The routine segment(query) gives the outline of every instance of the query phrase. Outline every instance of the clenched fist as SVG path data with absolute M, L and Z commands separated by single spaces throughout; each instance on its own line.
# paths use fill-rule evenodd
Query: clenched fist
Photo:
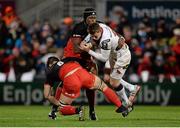
M 92 47 L 92 44 L 91 43 L 87 43 L 83 41 L 80 43 L 80 47 L 79 48 L 84 51 L 89 52 L 89 51 Z

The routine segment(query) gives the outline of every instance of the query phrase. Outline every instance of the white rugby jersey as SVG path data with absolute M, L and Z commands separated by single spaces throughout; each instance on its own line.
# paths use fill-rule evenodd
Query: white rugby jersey
M 118 47 L 118 42 L 120 37 L 115 33 L 117 32 L 114 32 L 111 28 L 104 24 L 100 23 L 99 24 L 100 26 L 103 30 L 102 35 L 100 39 L 99 47 L 100 49 L 100 53 L 97 53 L 91 50 L 90 49 L 89 54 L 96 58 L 97 59 L 101 61 L 105 62 L 109 59 L 110 55 L 110 53 L 114 52 L 116 55 L 118 51 L 116 51 L 117 45 Z M 84 40 L 85 42 L 89 42 L 90 40 L 90 33 Z

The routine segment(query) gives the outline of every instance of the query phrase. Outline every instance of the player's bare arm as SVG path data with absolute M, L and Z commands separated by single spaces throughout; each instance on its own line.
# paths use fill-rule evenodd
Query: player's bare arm
M 80 44 L 82 40 L 81 38 L 72 38 L 73 45 L 73 49 L 75 53 L 81 53 L 82 50 L 79 48 Z
M 51 95 L 52 93 L 51 94 L 52 90 L 52 87 L 48 84 L 44 84 L 44 95 L 45 99 L 46 99 L 53 104 L 59 106 L 60 105 L 59 101 L 55 99 L 55 97 Z

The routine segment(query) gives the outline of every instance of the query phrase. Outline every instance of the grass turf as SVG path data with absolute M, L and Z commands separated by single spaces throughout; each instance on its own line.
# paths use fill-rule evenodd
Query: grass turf
M 3 127 L 7 126 L 10 127 L 29 127 L 34 126 L 55 127 L 132 127 L 130 126 L 139 127 L 143 126 L 146 127 L 154 127 L 163 126 L 167 127 L 176 126 L 180 126 L 180 107 L 170 106 L 166 107 L 154 106 L 136 106 L 133 112 L 129 114 L 129 116 L 125 118 L 124 118 L 119 114 L 114 112 L 115 107 L 113 106 L 96 106 L 96 112 L 98 116 L 99 121 L 90 121 L 88 118 L 88 108 L 86 105 L 86 120 L 84 121 L 78 121 L 78 117 L 77 115 L 73 116 L 60 116 L 58 113 L 58 119 L 56 120 L 49 120 L 47 117 L 48 112 L 50 111 L 50 107 L 44 106 L 0 106 L 0 126 Z

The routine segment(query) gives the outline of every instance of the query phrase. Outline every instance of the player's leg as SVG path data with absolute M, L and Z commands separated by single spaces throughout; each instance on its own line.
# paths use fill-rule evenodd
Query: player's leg
M 133 103 L 135 99 L 136 96 L 140 90 L 141 87 L 138 85 L 134 85 L 129 83 L 122 79 L 120 81 L 121 86 L 122 84 L 124 88 L 125 87 L 130 93 L 129 94 L 129 98 L 128 99 Z M 110 75 L 109 74 L 105 72 L 104 75 L 104 77 L 103 78 L 106 83 L 110 83 Z M 105 69 L 106 72 L 108 69 Z
M 95 112 L 95 106 L 94 108 L 95 104 L 95 90 L 86 89 L 86 95 L 88 100 L 89 108 L 89 119 L 92 120 L 97 120 L 97 116 Z M 96 63 L 92 61 L 93 62 L 89 63 L 89 65 L 90 69 L 89 69 L 91 73 L 96 74 L 94 75 L 98 74 L 98 68 Z
M 79 114 L 79 120 L 84 120 L 84 108 L 85 107 L 81 106 L 77 108 L 73 106 L 71 106 L 72 101 L 76 98 L 80 96 L 80 91 L 82 82 L 80 80 L 76 75 L 76 72 L 79 72 L 77 71 L 72 74 L 71 74 L 64 78 L 62 91 L 61 94 L 59 101 L 60 103 L 60 107 L 59 112 L 63 115 L 70 115 Z
M 48 115 L 49 118 L 55 120 L 56 120 L 56 116 L 57 118 L 56 113 L 58 110 L 58 106 L 54 105 L 52 105 L 51 111 Z M 55 98 L 59 101 L 62 90 L 62 86 L 61 88 L 62 84 L 62 83 L 61 81 L 56 89 L 55 96 Z
M 120 109 L 118 110 L 120 111 L 117 111 L 122 113 L 127 111 L 127 108 L 122 105 L 120 100 L 119 98 L 114 91 L 107 86 L 99 77 L 95 75 L 90 73 L 83 69 L 81 69 L 78 73 L 77 75 L 80 79 L 82 82 L 82 86 L 85 88 L 93 89 L 97 89 L 103 92 L 103 93 L 107 98 L 110 102 L 111 102 Z
M 122 79 L 121 78 L 120 82 L 125 88 L 129 90 L 130 94 L 129 95 L 129 100 L 133 103 L 135 99 L 135 98 L 140 90 L 141 88 L 142 87 L 138 85 L 134 85 L 129 83 Z
M 122 104 L 119 98 L 114 91 L 110 88 L 97 76 L 95 76 L 95 79 L 94 86 L 89 89 L 97 89 L 103 92 L 103 93 L 109 101 L 115 105 L 116 106 L 117 106 L 116 112 L 118 113 L 122 113 L 124 115 L 128 115 L 129 111 L 128 113 L 128 108 L 123 105 Z
M 114 67 L 118 67 L 117 71 L 122 74 L 120 78 L 119 76 L 120 84 L 122 85 L 127 89 L 128 89 L 130 93 L 129 100 L 132 104 L 134 101 L 135 97 L 139 91 L 140 90 L 140 86 L 131 84 L 123 80 L 122 78 L 126 71 L 126 70 L 128 67 L 130 63 L 131 59 L 131 54 L 127 44 L 126 44 L 120 49 L 120 53 L 118 58 Z
M 129 92 L 133 92 L 134 94 L 138 91 L 139 87 L 138 85 L 134 85 L 129 83 L 122 79 L 120 81 L 121 85 L 123 85 Z M 103 78 L 105 82 L 108 82 L 106 83 L 110 82 L 110 78 L 111 68 L 110 63 L 108 60 L 105 64 L 104 74 L 104 78 Z M 115 63 L 113 62 L 111 63 L 112 67 L 113 67 Z M 129 54 L 129 60 L 131 56 Z M 125 68 L 124 70 L 126 70 Z
M 120 84 L 115 84 L 120 82 L 119 81 L 119 80 L 111 78 L 111 83 L 112 85 L 116 85 L 118 86 L 114 86 L 114 88 L 117 93 L 124 102 L 125 100 L 124 105 L 128 110 L 127 111 L 127 112 L 122 113 L 123 117 L 126 117 L 132 110 L 133 112 L 133 104 L 128 98 L 125 91 L 124 87 Z M 112 82 L 113 80 L 113 84 Z
M 84 106 L 77 107 L 71 106 L 71 104 L 74 99 L 75 98 L 73 98 L 69 96 L 65 95 L 62 93 L 60 99 L 59 98 L 60 103 L 60 107 L 59 110 L 60 114 L 65 115 L 70 115 L 79 114 L 79 120 L 82 121 L 83 121 L 85 117 L 84 116 Z M 66 91 L 65 93 L 67 93 Z
M 110 61 L 107 61 L 105 65 L 105 69 L 104 72 L 105 72 L 104 76 L 104 80 L 108 83 L 110 83 L 111 80 L 111 86 L 114 87 L 114 88 L 117 92 L 121 99 L 123 99 L 125 102 L 126 106 L 131 106 L 132 104 L 132 102 L 129 102 L 132 100 L 129 100 L 125 92 L 124 86 L 125 88 L 127 87 L 123 85 L 125 84 L 119 84 L 122 82 L 120 82 L 124 73 L 125 73 L 125 69 L 122 69 L 122 72 L 121 69 L 119 70 L 114 69 L 111 74 L 111 69 L 110 67 L 112 66 L 113 68 L 115 64 L 115 63 L 112 59 L 112 61 L 111 66 L 110 66 Z M 129 112 L 131 112 L 133 109 L 133 107 L 131 107 Z M 111 75 L 111 78 L 110 76 Z M 133 87 L 134 89 L 134 86 Z
M 92 120 L 97 120 L 97 117 L 95 113 L 95 107 L 94 109 L 95 101 L 95 90 L 86 89 L 86 95 L 88 100 L 89 108 L 89 119 Z
M 129 100 L 126 94 L 125 90 L 123 86 L 120 82 L 121 79 L 125 72 L 123 68 L 116 68 L 118 69 L 113 69 L 112 73 L 110 75 L 110 84 L 114 89 L 122 100 L 124 101 L 126 106 L 129 107 L 127 106 L 132 106 L 132 104 Z

